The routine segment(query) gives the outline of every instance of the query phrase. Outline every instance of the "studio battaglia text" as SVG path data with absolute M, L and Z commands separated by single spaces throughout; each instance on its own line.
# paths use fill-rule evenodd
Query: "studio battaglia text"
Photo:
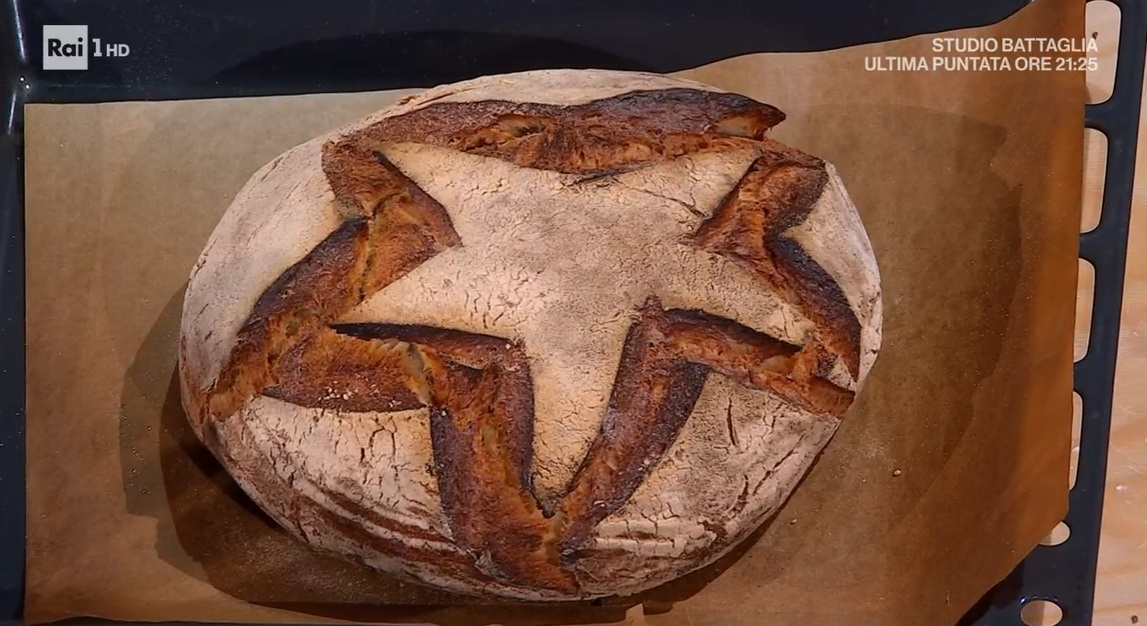
M 936 53 L 1025 53 L 1046 54 L 1050 53 L 1069 54 L 1080 54 L 1096 52 L 1098 48 L 1095 38 L 1045 38 L 1035 37 L 1009 38 L 937 37 L 932 39 L 932 51 Z

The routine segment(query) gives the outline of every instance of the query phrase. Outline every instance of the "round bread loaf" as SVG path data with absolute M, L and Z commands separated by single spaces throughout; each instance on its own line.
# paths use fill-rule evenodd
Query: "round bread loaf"
M 184 407 L 197 434 L 256 503 L 287 530 L 314 547 L 393 574 L 456 592 L 534 600 L 580 599 L 637 593 L 704 566 L 726 553 L 778 510 L 834 433 L 873 364 L 881 342 L 881 295 L 877 264 L 858 215 L 832 165 L 765 137 L 785 116 L 772 106 L 701 84 L 649 74 L 590 70 L 555 70 L 493 76 L 436 88 L 284 153 L 254 175 L 223 216 L 190 276 L 182 317 L 179 366 Z

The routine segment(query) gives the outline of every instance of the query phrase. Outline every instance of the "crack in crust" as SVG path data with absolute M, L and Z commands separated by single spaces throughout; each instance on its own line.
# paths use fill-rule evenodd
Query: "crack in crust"
M 811 412 L 840 418 L 854 394 L 825 380 L 832 355 L 842 359 L 855 379 L 858 370 L 859 324 L 836 282 L 782 231 L 804 221 L 827 181 L 824 163 L 763 138 L 767 129 L 784 119 L 782 112 L 742 96 L 686 89 L 630 93 L 574 107 L 503 102 L 439 103 L 382 121 L 324 146 L 322 165 L 345 223 L 275 281 L 258 300 L 227 363 L 196 416 L 200 423 L 228 418 L 259 393 L 302 406 L 353 411 L 396 411 L 422 407 L 430 409 L 433 454 L 443 509 L 455 543 L 471 555 L 475 574 L 507 584 L 575 594 L 579 588 L 571 567 L 601 521 L 624 505 L 676 439 L 712 371 L 752 388 L 766 390 Z M 540 505 L 530 479 L 534 425 L 532 375 L 522 347 L 506 339 L 437 328 L 375 324 L 336 325 L 337 318 L 442 250 L 462 244 L 445 209 L 387 160 L 378 148 L 391 142 L 422 142 L 506 160 L 522 166 L 597 177 L 686 154 L 751 146 L 761 155 L 693 238 L 693 244 L 742 264 L 804 311 L 817 326 L 817 335 L 806 346 L 795 346 L 702 311 L 665 309 L 653 298 L 638 313 L 626 339 L 602 427 L 562 498 L 551 509 Z M 326 522 L 371 545 L 382 545 L 334 514 Z M 401 545 L 380 547 L 401 554 Z

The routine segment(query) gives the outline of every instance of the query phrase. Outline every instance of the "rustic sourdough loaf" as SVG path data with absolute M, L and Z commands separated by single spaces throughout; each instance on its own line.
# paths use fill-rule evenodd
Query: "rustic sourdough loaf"
M 876 358 L 881 340 L 881 298 L 877 266 L 861 221 L 832 165 L 765 137 L 785 116 L 771 106 L 708 86 L 649 74 L 568 69 L 495 76 L 432 89 L 345 128 L 289 150 L 255 174 L 222 218 L 191 274 L 183 311 L 179 364 L 185 409 L 196 432 L 254 501 L 287 530 L 314 547 L 399 576 L 459 592 L 539 601 L 635 593 L 697 569 L 727 552 L 777 511 L 832 436 Z

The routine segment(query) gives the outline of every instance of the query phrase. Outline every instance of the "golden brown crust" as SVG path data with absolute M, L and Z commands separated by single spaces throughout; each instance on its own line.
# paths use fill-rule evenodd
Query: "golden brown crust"
M 601 174 L 624 170 L 650 162 L 697 152 L 719 151 L 750 145 L 763 139 L 767 130 L 784 120 L 782 111 L 741 95 L 685 88 L 626 93 L 581 105 L 567 106 L 490 100 L 465 103 L 433 103 L 403 115 L 387 118 L 344 139 L 360 147 L 388 143 L 424 143 L 452 148 L 464 152 L 507 160 L 520 166 L 574 174 Z
M 333 189 L 343 190 L 342 202 L 357 203 L 361 217 L 351 217 L 299 262 L 290 267 L 261 296 L 239 334 L 235 350 L 209 395 L 209 411 L 217 417 L 227 417 L 239 409 L 248 399 L 274 384 L 279 357 L 386 285 L 413 269 L 437 252 L 458 243 L 444 208 L 410 181 L 380 155 L 372 155 L 367 162 L 348 162 L 338 157 L 326 158 L 334 149 L 324 153 L 324 167 Z M 363 179 L 389 191 L 371 196 L 365 193 Z
M 324 327 L 286 350 L 275 364 L 275 384 L 263 390 L 263 395 L 301 406 L 351 412 L 385 411 L 390 412 L 414 409 L 423 406 L 422 400 L 411 386 L 404 368 L 407 353 L 399 346 L 369 342 L 342 335 L 332 328 Z
M 361 277 L 368 224 L 360 218 L 347 221 L 296 264 L 283 273 L 262 295 L 241 330 L 227 365 L 208 394 L 208 400 L 203 407 L 210 415 L 197 417 L 204 422 L 209 416 L 218 419 L 228 417 L 274 382 L 275 363 L 281 354 L 289 352 L 293 345 L 320 329 L 353 300 L 356 290 L 353 283 Z
M 471 556 L 468 563 L 446 563 L 455 557 L 421 552 L 410 557 L 435 562 L 459 575 L 573 595 L 579 586 L 570 566 L 596 526 L 626 502 L 678 436 L 712 370 L 754 389 L 763 389 L 816 414 L 840 418 L 853 395 L 825 379 L 829 354 L 841 359 L 855 378 L 859 359 L 859 323 L 837 283 L 782 231 L 804 221 L 827 181 L 824 163 L 764 139 L 764 133 L 784 117 L 778 110 L 737 95 L 688 89 L 628 93 L 574 107 L 503 102 L 437 103 L 374 124 L 323 147 L 322 166 L 345 222 L 265 291 L 241 331 L 232 356 L 209 394 L 201 421 L 228 419 L 254 396 L 262 394 L 301 406 L 364 412 L 429 408 L 436 479 L 452 542 Z M 654 300 L 639 311 L 627 337 L 603 426 L 562 499 L 551 510 L 539 503 L 532 489 L 533 386 L 523 349 L 500 338 L 433 328 L 376 324 L 336 325 L 339 317 L 443 249 L 462 244 L 444 208 L 395 167 L 378 148 L 392 142 L 417 142 L 441 145 L 534 168 L 595 176 L 685 154 L 752 146 L 761 154 L 712 218 L 695 233 L 693 244 L 744 264 L 767 285 L 788 296 L 818 327 L 818 335 L 805 347 L 791 345 L 722 318 L 695 311 L 665 310 Z M 411 548 L 373 536 L 336 515 L 326 515 L 325 523 L 386 553 L 402 555 Z
M 804 221 L 813 208 L 828 179 L 824 162 L 785 148 L 767 152 L 757 159 L 711 218 L 696 232 L 695 243 L 704 249 L 726 256 L 742 264 L 769 283 L 772 288 L 785 295 L 818 327 L 818 338 L 831 353 L 841 358 L 852 375 L 858 376 L 860 356 L 860 323 L 839 285 L 794 241 L 784 236 L 784 231 Z

